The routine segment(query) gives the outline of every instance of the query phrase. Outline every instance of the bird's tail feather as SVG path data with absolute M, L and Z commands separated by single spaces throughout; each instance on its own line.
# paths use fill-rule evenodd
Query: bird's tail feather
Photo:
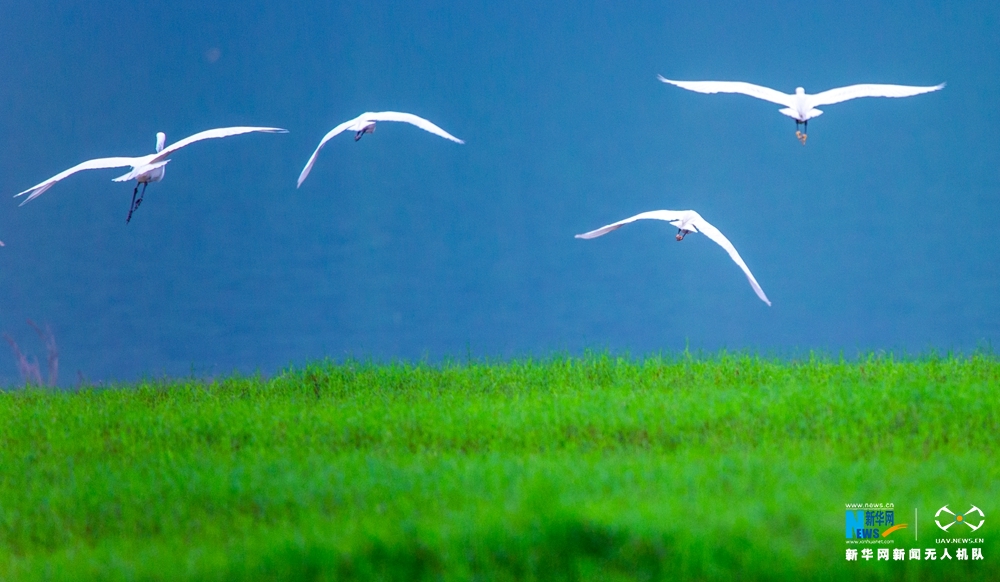
M 134 168 L 129 172 L 112 180 L 115 182 L 123 182 L 135 179 L 143 174 L 164 166 L 171 161 L 169 159 L 158 162 Z

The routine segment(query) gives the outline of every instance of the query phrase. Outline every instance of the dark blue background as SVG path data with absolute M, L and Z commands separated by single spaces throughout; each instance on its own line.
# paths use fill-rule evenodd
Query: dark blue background
M 996 133 L 1000 87 L 1000 5 L 994 2 L 771 2 L 665 3 L 405 2 L 237 2 L 48 1 L 0 4 L 0 194 L 13 195 L 87 158 L 151 153 L 156 131 L 166 131 L 169 143 L 203 129 L 231 125 L 278 125 L 289 135 L 250 135 L 197 144 L 174 155 L 164 182 L 152 185 L 130 226 L 124 223 L 132 186 L 109 181 L 124 169 L 74 175 L 22 209 L 12 198 L 0 218 L 0 326 L 32 354 L 45 353 L 24 319 L 50 323 L 59 343 L 64 384 L 81 372 L 92 380 L 278 369 L 322 357 L 421 358 L 544 355 L 595 348 L 645 353 L 689 347 L 793 351 L 971 349 L 997 338 L 1000 279 L 996 247 L 1000 146 Z M 794 125 L 775 105 L 736 95 L 700 95 L 659 83 L 657 73 L 676 79 L 746 80 L 790 92 L 799 84 L 811 92 L 864 81 L 924 85 L 948 81 L 945 91 L 906 99 L 866 99 L 825 107 L 804 148 L 794 139 Z M 647 209 L 696 209 L 731 238 L 775 305 L 765 307 L 721 249 L 700 235 L 675 244 L 669 225 L 643 223 L 590 242 L 572 236 Z M 327 145 L 307 182 L 296 191 L 296 176 L 325 131 L 365 110 L 416 112 L 468 142 L 463 147 L 403 124 L 384 124 L 356 145 L 346 134 Z M 0 381 L 18 381 L 14 358 L 0 355 Z

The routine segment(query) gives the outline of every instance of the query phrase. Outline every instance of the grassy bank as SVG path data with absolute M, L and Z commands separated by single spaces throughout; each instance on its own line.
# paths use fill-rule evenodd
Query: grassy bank
M 781 361 L 722 354 L 705 358 L 619 359 L 608 356 L 446 366 L 319 364 L 269 379 L 157 382 L 63 393 L 27 389 L 0 393 L 0 579 L 483 579 L 531 580 L 723 578 L 758 579 L 990 579 L 1000 558 L 1000 534 L 992 535 L 1000 489 L 996 452 L 1000 439 L 1000 363 L 993 357 Z M 933 514 L 940 506 L 976 504 L 986 512 L 982 562 L 846 562 L 843 504 L 853 502 L 893 502 L 902 519 L 920 508 L 919 541 L 912 526 L 893 535 L 894 548 L 934 547 Z

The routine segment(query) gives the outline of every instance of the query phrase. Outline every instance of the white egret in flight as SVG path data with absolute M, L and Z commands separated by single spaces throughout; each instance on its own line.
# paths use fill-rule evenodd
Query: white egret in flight
M 639 214 L 586 233 L 576 235 L 576 238 L 589 239 L 601 236 L 619 228 L 624 225 L 643 219 L 653 219 L 665 221 L 678 228 L 678 232 L 675 238 L 679 241 L 683 240 L 686 235 L 693 232 L 700 232 L 725 249 L 734 262 L 742 269 L 758 297 L 770 307 L 771 303 L 747 266 L 731 242 L 715 227 L 709 223 L 693 210 L 676 211 L 670 210 L 655 210 Z
M 720 93 L 739 93 L 785 106 L 779 112 L 796 120 L 796 135 L 805 146 L 808 120 L 823 114 L 815 107 L 834 104 L 857 98 L 868 97 L 906 97 L 936 91 L 945 87 L 945 83 L 934 86 L 911 86 L 880 84 L 860 84 L 837 88 L 814 94 L 806 94 L 802 87 L 796 88 L 795 94 L 791 95 L 769 88 L 744 82 L 708 81 L 680 81 L 670 80 L 658 75 L 660 81 L 692 91 L 709 94 Z M 798 131 L 801 124 L 803 131 Z
M 227 137 L 252 132 L 277 133 L 287 133 L 286 129 L 265 127 L 227 127 L 202 131 L 165 147 L 166 135 L 162 132 L 156 133 L 156 153 L 137 157 L 116 157 L 102 158 L 85 161 L 50 178 L 27 190 L 15 195 L 17 197 L 28 194 L 21 206 L 42 194 L 62 179 L 83 170 L 130 167 L 131 171 L 114 179 L 115 183 L 136 180 L 131 204 L 126 223 L 130 221 L 132 214 L 140 205 L 149 182 L 157 182 L 163 179 L 166 164 L 170 161 L 169 156 L 180 149 L 201 140 Z M 142 194 L 136 199 L 140 184 L 142 188 Z
M 439 136 L 461 144 L 466 142 L 453 136 L 433 123 L 427 120 L 412 114 L 399 112 L 386 111 L 384 112 L 367 112 L 351 120 L 341 123 L 324 136 L 308 161 L 298 178 L 297 187 L 300 187 L 309 174 L 322 147 L 332 138 L 345 131 L 354 131 L 356 143 L 366 133 L 374 133 L 376 122 L 385 121 L 406 122 Z

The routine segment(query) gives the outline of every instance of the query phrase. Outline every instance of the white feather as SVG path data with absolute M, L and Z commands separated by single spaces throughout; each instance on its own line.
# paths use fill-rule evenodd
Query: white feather
M 736 93 L 750 96 L 788 107 L 792 107 L 794 103 L 794 96 L 769 88 L 744 82 L 712 81 L 678 81 L 670 80 L 658 75 L 660 81 L 693 91 L 706 94 L 725 93 Z
M 815 107 L 838 103 L 852 99 L 864 97 L 907 97 L 939 90 L 945 87 L 945 83 L 934 86 L 913 86 L 874 84 L 861 84 L 838 88 L 811 95 L 806 93 L 802 88 L 797 88 L 796 94 L 787 94 L 765 87 L 743 82 L 715 81 L 680 81 L 670 80 L 658 75 L 660 81 L 692 91 L 709 94 L 720 93 L 739 93 L 785 106 L 780 112 L 799 121 L 806 121 L 823 113 Z
M 890 97 L 894 98 L 907 97 L 940 90 L 947 85 L 942 83 L 938 85 L 925 87 L 879 84 L 861 84 L 833 89 L 809 96 L 808 100 L 812 107 L 834 104 L 857 98 L 868 97 Z
M 693 210 L 678 211 L 668 210 L 657 210 L 642 213 L 585 233 L 576 235 L 576 238 L 589 239 L 601 236 L 619 228 L 624 225 L 643 219 L 652 219 L 665 221 L 680 229 L 687 230 L 691 232 L 700 232 L 726 250 L 733 261 L 741 268 L 758 297 L 770 307 L 771 303 L 732 243 L 715 227 L 709 223 Z
M 463 140 L 455 137 L 430 121 L 409 113 L 387 111 L 383 112 L 366 112 L 356 118 L 341 123 L 324 136 L 312 154 L 301 172 L 297 182 L 299 188 L 311 171 L 320 151 L 329 140 L 347 130 L 361 131 L 368 125 L 380 121 L 389 121 L 409 123 L 436 135 L 463 145 Z
M 50 178 L 29 189 L 14 195 L 18 197 L 28 193 L 28 197 L 21 204 L 22 206 L 45 192 L 62 179 L 83 170 L 132 167 L 132 171 L 113 180 L 116 181 L 127 181 L 138 178 L 146 173 L 160 169 L 166 164 L 169 155 L 186 146 L 201 140 L 219 138 L 253 132 L 276 133 L 288 133 L 285 129 L 265 127 L 228 127 L 203 131 L 179 141 L 166 148 L 161 147 L 165 140 L 165 135 L 161 132 L 157 134 L 157 153 L 136 157 L 114 157 L 89 160 L 81 163 Z

